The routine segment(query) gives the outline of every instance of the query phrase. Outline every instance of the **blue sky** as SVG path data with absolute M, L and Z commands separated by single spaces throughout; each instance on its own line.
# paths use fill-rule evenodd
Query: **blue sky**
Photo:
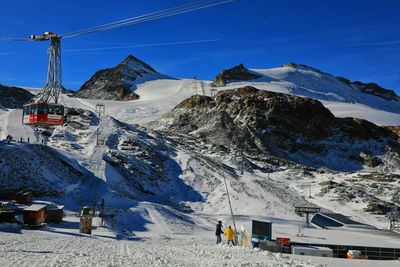
M 241 63 L 250 68 L 271 68 L 290 62 L 306 64 L 332 74 L 366 82 L 376 82 L 383 86 L 400 92 L 400 1 L 392 0 L 237 0 L 231 3 L 194 12 L 105 32 L 62 40 L 63 58 L 63 81 L 67 88 L 77 89 L 98 70 L 116 65 L 129 54 L 136 56 L 152 66 L 161 73 L 180 78 L 198 77 L 204 79 L 212 79 L 222 70 Z M 84 0 L 43 0 L 39 1 L 23 0 L 8 0 L 1 3 L 0 37 L 9 36 L 25 36 L 50 31 L 64 33 L 140 15 L 188 2 L 181 0 Z M 47 42 L 0 42 L 0 84 L 42 87 L 45 81 L 47 66 Z

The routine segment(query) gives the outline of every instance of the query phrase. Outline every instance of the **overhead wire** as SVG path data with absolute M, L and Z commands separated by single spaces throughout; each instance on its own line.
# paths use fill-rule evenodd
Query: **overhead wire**
M 83 33 L 95 31 L 101 28 L 113 27 L 114 26 L 125 23 L 129 23 L 130 21 L 135 20 L 141 19 L 146 17 L 163 13 L 163 12 L 172 11 L 179 8 L 182 8 L 190 6 L 194 4 L 194 2 L 193 2 L 183 5 L 182 5 L 175 7 L 147 14 L 118 21 L 97 26 L 85 29 L 70 33 L 64 34 L 62 35 L 65 37 L 74 36 Z M 198 3 L 199 1 L 195 2 Z
M 70 38 L 88 34 L 96 32 L 105 31 L 128 26 L 145 22 L 159 19 L 173 16 L 194 11 L 235 1 L 233 0 L 199 0 L 174 7 L 146 14 L 109 23 L 73 32 L 62 34 L 62 38 Z M 32 39 L 25 37 L 0 37 L 0 41 L 32 41 Z
M 78 31 L 65 34 L 62 34 L 63 38 L 69 38 L 101 31 L 105 31 L 140 23 L 172 16 L 210 7 L 234 1 L 232 0 L 206 0 L 208 1 L 201 0 L 203 1 L 198 1 L 159 11 L 139 16 L 126 19 L 89 28 Z
M 30 41 L 32 40 L 28 38 L 18 37 L 0 37 L 0 41 Z

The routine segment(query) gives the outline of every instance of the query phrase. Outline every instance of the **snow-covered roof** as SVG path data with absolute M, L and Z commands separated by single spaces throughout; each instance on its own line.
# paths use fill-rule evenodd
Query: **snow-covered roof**
M 38 211 L 42 209 L 46 208 L 46 205 L 38 204 L 34 204 L 24 209 L 24 211 Z

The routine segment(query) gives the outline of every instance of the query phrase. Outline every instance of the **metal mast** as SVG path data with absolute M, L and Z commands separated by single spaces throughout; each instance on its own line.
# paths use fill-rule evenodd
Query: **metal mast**
M 35 97 L 34 102 L 37 103 L 48 103 L 53 102 L 57 104 L 59 96 L 61 92 L 62 86 L 62 78 L 61 55 L 61 40 L 62 36 L 50 32 L 46 32 L 40 36 L 31 35 L 30 39 L 37 41 L 45 41 L 50 40 L 50 46 L 48 50 L 49 57 L 48 66 L 47 79 L 44 87 L 42 91 Z
M 220 165 L 221 163 L 221 168 L 222 174 L 224 181 L 226 191 L 229 205 L 231 215 L 234 228 L 235 236 L 235 244 L 233 245 L 237 245 L 238 244 L 237 239 L 237 230 L 234 216 L 231 202 L 229 192 L 225 175 L 223 169 L 223 164 L 221 160 Z

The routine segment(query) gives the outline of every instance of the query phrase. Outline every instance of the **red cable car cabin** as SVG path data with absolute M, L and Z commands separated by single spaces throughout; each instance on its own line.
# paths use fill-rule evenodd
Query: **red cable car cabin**
M 23 124 L 30 125 L 63 125 L 65 121 L 64 116 L 64 106 L 57 104 L 37 103 L 32 104 L 27 104 L 23 106 Z

